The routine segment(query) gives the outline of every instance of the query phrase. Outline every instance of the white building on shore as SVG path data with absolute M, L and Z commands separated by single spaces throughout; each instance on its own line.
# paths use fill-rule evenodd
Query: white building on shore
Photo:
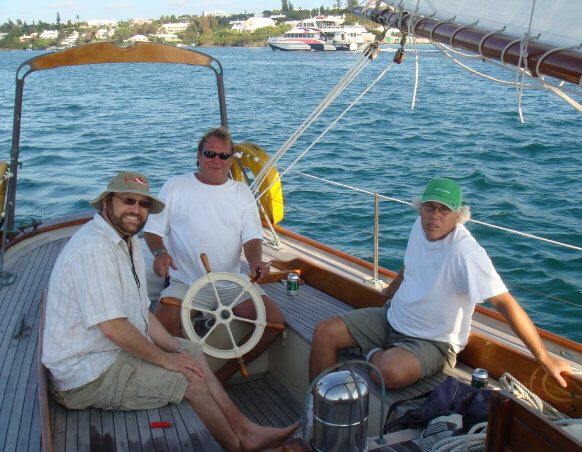
M 170 33 L 156 33 L 158 34 L 154 35 L 157 39 L 158 38 L 162 39 L 167 42 L 181 42 L 181 40 L 176 34 Z
M 80 35 L 77 31 L 74 31 L 74 32 L 65 38 L 61 41 L 61 45 L 65 47 L 73 47 L 76 43 L 77 39 L 81 36 Z
M 185 31 L 187 28 L 189 24 L 186 22 L 180 22 L 178 23 L 171 23 L 163 24 L 161 27 L 163 33 L 172 34 L 177 34 Z
M 115 29 L 111 28 L 101 28 L 96 31 L 95 35 L 97 39 L 108 39 L 112 37 L 115 33 Z
M 58 37 L 58 30 L 43 30 L 39 36 L 39 38 L 44 39 L 57 39 Z
M 251 17 L 244 21 L 231 21 L 230 24 L 232 25 L 231 30 L 235 31 L 244 32 L 253 32 L 258 29 L 272 26 L 276 26 L 275 21 L 269 18 L 259 17 Z
M 90 20 L 88 21 L 87 22 L 88 26 L 93 27 L 91 26 L 98 27 L 112 27 L 116 28 L 118 26 L 118 22 L 115 20 Z
M 149 42 L 149 39 L 144 35 L 138 34 L 131 37 L 126 40 L 128 42 L 134 42 L 132 43 L 139 42 Z

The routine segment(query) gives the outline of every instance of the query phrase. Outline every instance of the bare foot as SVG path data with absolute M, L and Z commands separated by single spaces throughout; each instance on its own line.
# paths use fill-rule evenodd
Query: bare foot
M 241 449 L 244 451 L 253 451 L 264 450 L 281 446 L 293 433 L 299 426 L 298 422 L 283 428 L 266 427 L 254 424 L 250 424 L 247 431 L 240 437 Z

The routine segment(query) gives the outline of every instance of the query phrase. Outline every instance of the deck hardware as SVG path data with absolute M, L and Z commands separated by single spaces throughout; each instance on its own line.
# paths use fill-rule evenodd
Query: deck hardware
M 370 44 L 364 49 L 364 55 L 368 57 L 370 60 L 374 60 L 379 54 L 380 53 L 380 49 L 379 45 L 375 42 Z
M 379 249 L 379 195 L 376 191 L 374 194 L 374 231 L 373 235 L 374 243 L 374 251 L 373 274 L 372 279 L 365 280 L 365 282 L 375 287 L 382 287 L 382 283 L 378 280 L 378 271 Z
M 403 47 L 400 47 L 395 53 L 393 58 L 393 62 L 397 64 L 401 64 L 403 61 L 405 57 L 405 52 Z
M 21 339 L 29 337 L 31 329 L 31 326 L 26 324 L 25 320 L 25 316 L 26 315 L 22 314 L 19 320 L 18 325 L 13 336 L 13 339 Z
M 9 272 L 0 271 L 0 286 L 6 286 L 10 285 L 14 283 L 16 279 L 16 274 Z

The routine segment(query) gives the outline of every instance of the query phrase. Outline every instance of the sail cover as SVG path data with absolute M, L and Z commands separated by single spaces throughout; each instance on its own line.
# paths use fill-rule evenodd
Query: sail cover
M 455 24 L 469 25 L 479 21 L 478 28 L 494 31 L 506 27 L 504 33 L 521 38 L 529 29 L 531 37 L 540 34 L 539 41 L 557 47 L 565 47 L 576 46 L 582 43 L 582 1 L 578 0 L 415 0 L 402 2 L 403 10 L 411 13 L 415 11 L 418 3 L 418 14 L 424 16 L 430 16 L 434 14 L 434 18 L 444 20 L 454 19 Z M 394 2 L 393 7 L 398 8 L 401 2 Z

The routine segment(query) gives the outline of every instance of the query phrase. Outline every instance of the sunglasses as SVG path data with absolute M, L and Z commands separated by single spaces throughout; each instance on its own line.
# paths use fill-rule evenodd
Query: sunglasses
M 222 152 L 224 153 L 218 153 L 211 151 L 202 151 L 202 152 L 205 157 L 209 159 L 213 159 L 217 156 L 222 160 L 228 160 L 232 155 L 232 153 Z
M 123 197 L 113 193 L 111 195 L 121 200 L 125 205 L 132 206 L 138 203 L 139 207 L 147 209 L 150 209 L 153 203 L 149 200 L 141 200 L 139 201 L 134 198 L 128 197 Z

